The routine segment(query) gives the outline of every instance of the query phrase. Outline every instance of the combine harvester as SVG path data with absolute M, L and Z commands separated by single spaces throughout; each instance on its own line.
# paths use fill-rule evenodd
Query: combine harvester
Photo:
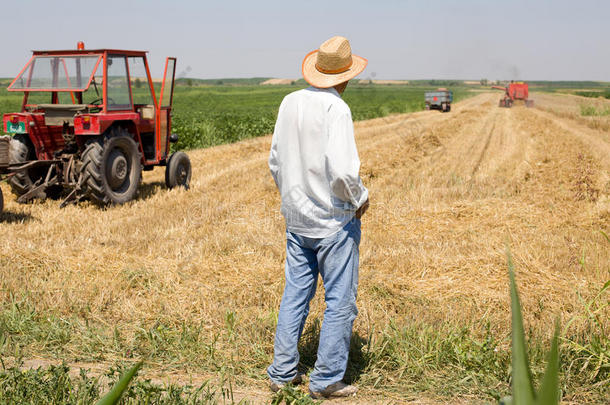
M 168 188 L 179 186 L 188 188 L 191 175 L 190 159 L 183 151 L 170 154 L 170 143 L 177 141 L 177 135 L 171 133 L 171 116 L 176 58 L 167 58 L 159 95 L 155 93 L 145 52 L 109 49 L 86 50 L 80 41 L 76 50 L 34 51 L 31 59 L 8 88 L 8 92 L 23 92 L 24 96 L 20 112 L 3 114 L 3 131 L 9 135 L 0 137 L 0 180 L 6 180 L 21 203 L 37 198 L 56 197 L 66 193 L 62 206 L 71 201 L 88 199 L 100 205 L 125 203 L 135 198 L 143 170 L 151 170 L 156 166 L 166 166 L 166 184 Z
M 495 86 L 491 87 L 495 89 L 504 90 L 505 92 L 504 98 L 500 99 L 499 103 L 499 107 L 511 108 L 515 100 L 524 100 L 526 107 L 534 107 L 534 101 L 528 98 L 529 94 L 528 89 L 528 84 L 524 82 L 511 82 L 507 87 Z

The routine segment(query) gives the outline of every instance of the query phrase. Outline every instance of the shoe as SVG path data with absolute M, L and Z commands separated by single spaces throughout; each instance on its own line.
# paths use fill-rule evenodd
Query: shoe
M 356 394 L 358 390 L 356 386 L 346 384 L 341 381 L 330 385 L 321 391 L 315 392 L 310 390 L 310 395 L 315 399 L 327 398 L 336 397 L 345 397 L 352 396 Z
M 285 385 L 287 383 L 277 383 L 273 381 L 270 380 L 270 387 L 271 391 L 275 393 L 282 389 Z M 301 373 L 297 373 L 297 374 L 289 383 L 294 385 L 298 385 L 302 383 L 303 382 L 302 375 Z

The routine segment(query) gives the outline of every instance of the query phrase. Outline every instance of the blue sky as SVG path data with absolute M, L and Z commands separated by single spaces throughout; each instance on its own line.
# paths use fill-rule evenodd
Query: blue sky
M 54 1 L 14 0 L 10 4 L 3 0 L 0 77 L 14 77 L 27 60 L 32 49 L 55 49 L 74 48 L 80 39 L 90 48 L 148 49 L 154 76 L 158 76 L 165 56 L 178 56 L 178 72 L 190 77 L 207 78 L 268 76 L 273 77 L 299 78 L 302 57 L 332 35 L 348 36 L 354 52 L 369 59 L 369 66 L 360 77 L 384 79 L 420 79 L 427 78 L 557 80 L 610 80 L 609 24 L 610 2 L 598 0 L 567 1 L 563 0 L 513 1 L 454 0 L 418 1 L 379 0 L 374 2 L 333 0 L 319 1 L 204 1 L 184 0 L 164 1 L 152 0 Z

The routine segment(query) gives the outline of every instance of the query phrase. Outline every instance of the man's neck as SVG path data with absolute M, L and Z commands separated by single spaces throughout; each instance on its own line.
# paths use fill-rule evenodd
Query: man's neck
M 347 81 L 342 83 L 341 83 L 334 86 L 333 87 L 341 97 L 343 93 L 347 86 L 349 81 Z

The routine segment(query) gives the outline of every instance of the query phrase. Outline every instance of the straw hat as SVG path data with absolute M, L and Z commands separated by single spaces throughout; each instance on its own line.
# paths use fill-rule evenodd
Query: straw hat
M 352 54 L 349 42 L 346 38 L 340 36 L 336 36 L 329 39 L 322 44 L 319 49 L 311 52 L 304 59 L 302 65 L 302 73 L 305 80 L 311 85 L 318 88 L 329 88 L 353 78 L 362 72 L 368 63 L 366 59 Z

